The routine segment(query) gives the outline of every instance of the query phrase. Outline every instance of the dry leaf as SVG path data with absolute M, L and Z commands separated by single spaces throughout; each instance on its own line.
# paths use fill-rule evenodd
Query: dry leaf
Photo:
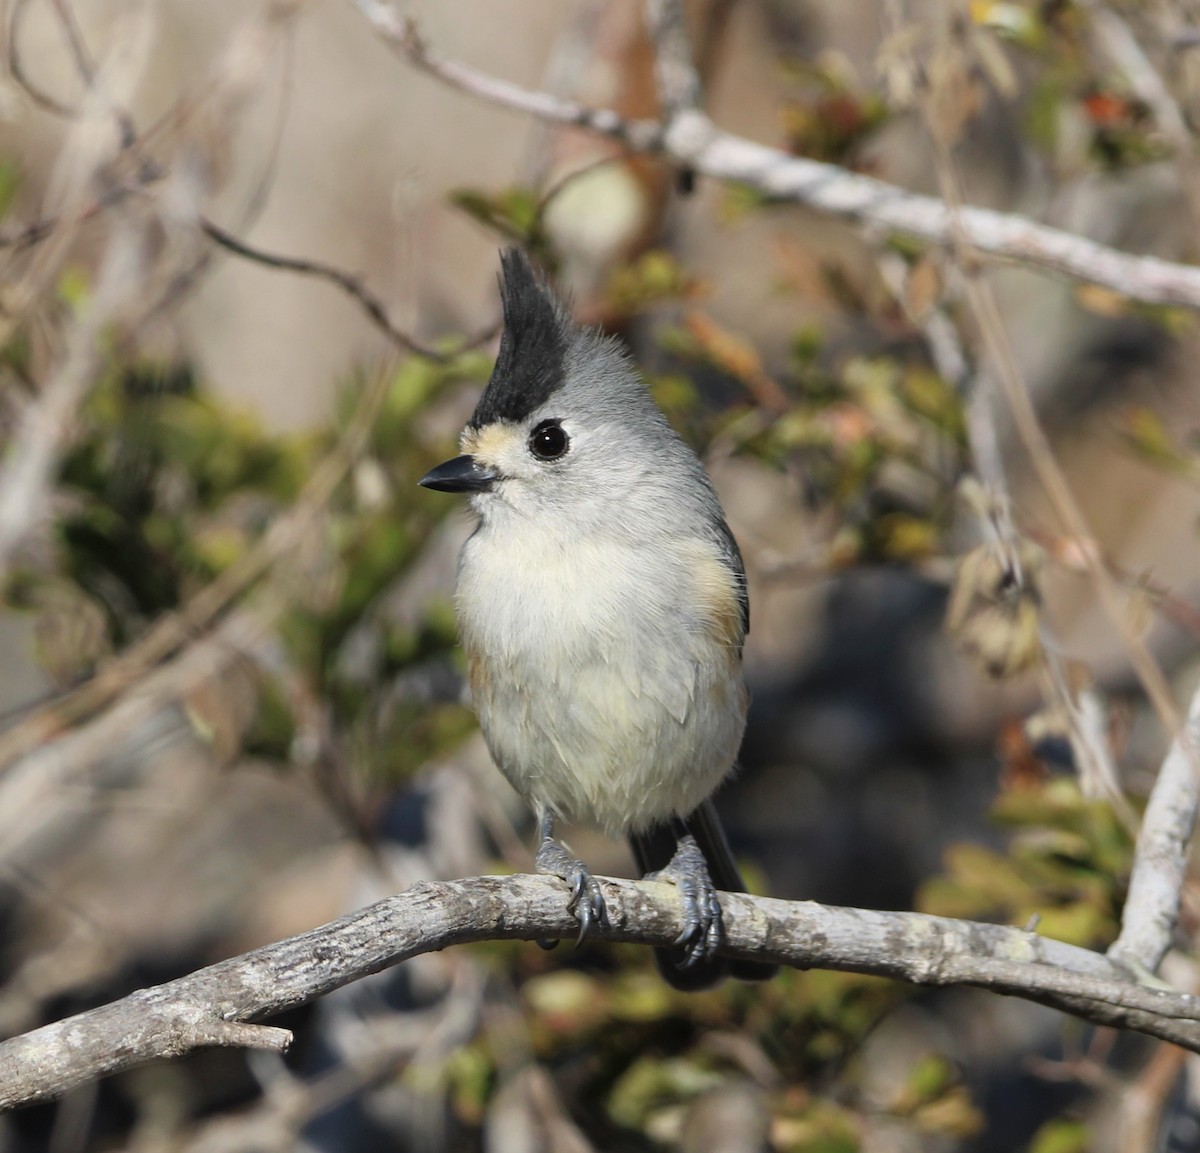
M 1041 657 L 1039 626 L 1041 606 L 1038 579 L 1044 560 L 1042 552 L 1032 542 L 1021 541 L 1018 547 L 1019 575 L 991 546 L 981 545 L 962 559 L 954 582 L 947 610 L 946 627 L 965 652 L 977 659 L 987 673 L 996 679 L 1008 679 L 1030 669 Z
M 1145 638 L 1154 622 L 1155 614 L 1155 601 L 1149 590 L 1140 585 L 1135 585 L 1129 591 L 1125 609 L 1126 618 L 1132 633 L 1140 638 Z
M 691 311 L 684 318 L 685 327 L 711 360 L 744 384 L 759 406 L 771 412 L 784 412 L 791 406 L 779 385 L 766 372 L 756 350 L 747 342 L 721 326 L 709 316 L 698 311 Z
M 1129 301 L 1127 297 L 1111 289 L 1095 285 L 1077 285 L 1074 292 L 1077 303 L 1088 311 L 1105 318 L 1117 318 L 1127 315 L 1129 311 Z
M 906 279 L 904 289 L 904 302 L 907 313 L 918 322 L 937 304 L 941 297 L 943 289 L 943 280 L 939 264 L 927 253 L 911 269 Z

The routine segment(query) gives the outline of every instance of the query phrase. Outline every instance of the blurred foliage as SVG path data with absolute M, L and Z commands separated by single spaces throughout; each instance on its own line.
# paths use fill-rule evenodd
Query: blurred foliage
M 927 879 L 917 894 L 917 908 L 934 915 L 1000 922 L 1020 927 L 1034 925 L 1041 935 L 1089 948 L 1103 949 L 1115 938 L 1132 856 L 1132 839 L 1107 803 L 1084 798 L 1075 779 L 1049 775 L 1041 780 L 1025 778 L 1001 792 L 991 808 L 992 821 L 1010 833 L 1004 852 L 973 843 L 954 844 L 946 855 L 944 874 Z
M 1200 432 L 1192 430 L 1182 445 L 1177 435 L 1167 428 L 1158 414 L 1145 407 L 1136 407 L 1125 411 L 1119 430 L 1126 445 L 1148 464 L 1168 472 L 1193 485 L 1200 485 Z
M 544 216 L 547 203 L 534 189 L 516 187 L 493 193 L 471 188 L 461 188 L 450 193 L 449 202 L 503 242 L 520 246 L 552 275 L 558 268 L 557 256 L 544 227 Z
M 1077 3 L 996 3 L 974 0 L 969 9 L 977 25 L 991 29 L 1035 66 L 1024 102 L 1026 138 L 1057 162 L 1072 169 L 1085 165 L 1108 171 L 1119 171 L 1160 160 L 1169 153 L 1149 110 L 1114 71 L 1098 72 L 1090 43 L 1091 30 L 1085 6 Z
M 662 344 L 686 366 L 711 370 L 742 390 L 744 402 L 718 415 L 693 416 L 698 397 L 677 374 L 656 378 L 656 396 L 693 442 L 716 441 L 802 477 L 809 505 L 823 510 L 837 527 L 828 547 L 828 561 L 833 568 L 869 563 L 913 563 L 945 552 L 954 516 L 954 487 L 967 462 L 961 397 L 927 366 L 893 357 L 848 357 L 830 368 L 822 354 L 821 338 L 808 327 L 796 333 L 790 370 L 772 379 L 751 346 L 702 317 L 691 315 L 683 326 L 665 329 Z M 756 415 L 774 409 L 774 418 L 765 424 Z
M 783 105 L 780 116 L 787 148 L 794 154 L 821 161 L 855 168 L 856 149 L 887 121 L 890 113 L 886 102 L 877 91 L 863 84 L 853 73 L 847 60 L 839 55 L 827 53 L 810 62 L 802 60 L 788 60 L 785 65 L 785 77 L 796 91 Z
M 1059 18 L 1050 10 L 1052 5 L 1006 2 L 1002 0 L 971 0 L 969 11 L 971 19 L 977 24 L 993 31 L 1007 41 L 1033 51 L 1044 48 L 1051 24 Z
M 53 553 L 14 572 L 7 591 L 9 604 L 35 612 L 41 659 L 57 683 L 66 687 L 89 675 L 104 657 L 136 640 L 157 617 L 174 609 L 257 547 L 267 527 L 301 498 L 306 481 L 333 450 L 369 383 L 362 377 L 345 387 L 332 428 L 319 433 L 268 435 L 251 415 L 201 390 L 188 370 L 142 362 L 114 364 L 84 409 L 79 434 L 62 465 L 62 514 L 54 525 Z M 276 591 L 290 603 L 280 625 L 288 662 L 281 677 L 259 666 L 260 709 L 250 728 L 250 747 L 258 754 L 288 760 L 290 742 L 305 719 L 294 715 L 300 701 L 323 701 L 329 726 L 358 774 L 398 781 L 473 729 L 470 712 L 456 703 L 431 703 L 424 690 L 404 691 L 404 674 L 453 657 L 456 635 L 448 602 L 419 621 L 389 611 L 388 594 L 411 566 L 446 506 L 413 499 L 417 479 L 434 460 L 413 431 L 414 418 L 447 386 L 484 380 L 491 364 L 476 352 L 439 366 L 416 357 L 406 360 L 390 381 L 367 448 L 276 577 Z
M 706 294 L 706 287 L 689 273 L 674 255 L 662 249 L 651 249 L 612 269 L 605 294 L 606 310 L 613 317 L 631 316 L 663 302 L 694 300 Z
M 978 1131 L 981 1119 L 953 1068 L 935 1055 L 917 1063 L 893 1098 L 881 1103 L 868 1098 L 857 1062 L 860 1047 L 878 1023 L 910 993 L 905 987 L 873 977 L 834 972 L 785 973 L 764 987 L 729 984 L 701 994 L 680 994 L 665 985 L 648 964 L 647 951 L 633 946 L 604 950 L 617 967 L 603 972 L 553 966 L 523 947 L 487 945 L 480 951 L 519 971 L 521 1043 L 570 1090 L 586 1133 L 603 1136 L 604 1147 L 625 1149 L 674 1143 L 687 1105 L 713 1089 L 760 1078 L 765 1068 L 772 1070 L 768 1098 L 774 1148 L 791 1153 L 852 1152 L 860 1148 L 864 1113 L 910 1127 L 919 1137 L 968 1136 Z M 455 1057 L 448 1072 L 459 1116 L 468 1123 L 477 1118 L 508 1063 L 514 1041 L 501 1026 Z
M 1061 1119 L 1049 1120 L 1039 1128 L 1030 1147 L 1030 1153 L 1086 1153 L 1095 1147 L 1095 1139 L 1088 1125 L 1078 1121 Z

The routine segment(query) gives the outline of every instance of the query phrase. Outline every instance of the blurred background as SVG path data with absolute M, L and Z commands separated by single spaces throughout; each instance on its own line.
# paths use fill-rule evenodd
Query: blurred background
M 997 492 L 970 480 L 978 434 L 968 418 L 982 341 L 961 300 L 962 268 L 935 250 L 624 154 L 615 144 L 490 106 L 421 74 L 388 48 L 359 5 L 341 0 L 7 0 L 0 110 L 0 405 L 8 491 L 0 491 L 0 708 L 0 1029 L 8 1036 L 329 920 L 419 879 L 531 868 L 531 821 L 489 762 L 464 695 L 449 589 L 469 518 L 459 503 L 415 486 L 453 447 L 496 353 L 498 249 L 519 242 L 572 292 L 577 316 L 627 339 L 659 403 L 708 464 L 749 568 L 752 622 L 745 660 L 754 700 L 739 773 L 717 800 L 754 887 L 773 896 L 999 920 L 1100 949 L 1115 937 L 1130 860 L 1130 831 L 1168 743 L 1131 675 L 1120 631 L 1097 605 L 1078 541 L 1062 535 L 1000 407 L 987 408 L 1028 578 L 1014 593 L 989 566 L 986 527 Z M 768 986 L 677 995 L 658 980 L 646 949 L 500 944 L 426 956 L 286 1016 L 298 1039 L 287 1059 L 217 1050 L 134 1070 L 0 1120 L 2 1150 L 483 1150 L 1078 1151 L 1200 1148 L 1193 1057 L 983 992 L 921 992 L 853 974 L 787 973 Z M 1128 251 L 1194 260 L 1200 202 L 1190 124 L 1198 106 L 1195 11 L 1190 3 L 699 0 L 685 5 L 708 112 L 726 131 L 934 196 L 940 184 L 930 128 L 946 136 L 968 203 L 1023 215 Z M 986 267 L 1022 372 L 1128 614 L 1185 701 L 1197 682 L 1197 341 L 1195 316 L 1015 267 Z M 637 118 L 658 115 L 651 42 L 637 0 L 450 0 L 403 5 L 434 49 L 485 73 Z M 631 873 L 626 849 L 579 829 L 568 840 L 597 872 Z M 1188 988 L 1195 902 L 1189 887 L 1170 980 Z M 1080 755 L 1089 733 L 1106 755 Z

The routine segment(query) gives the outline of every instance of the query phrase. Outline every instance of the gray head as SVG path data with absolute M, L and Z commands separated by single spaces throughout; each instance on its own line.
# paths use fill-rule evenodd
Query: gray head
M 561 517 L 580 532 L 599 525 L 614 531 L 647 517 L 659 527 L 670 521 L 695 531 L 699 524 L 722 519 L 719 507 L 700 462 L 668 425 L 616 340 L 574 324 L 566 304 L 551 291 L 520 252 L 511 248 L 502 255 L 503 333 L 494 372 L 460 441 L 464 455 L 433 470 L 420 482 L 430 488 L 472 493 L 474 506 L 482 518 L 506 514 Z

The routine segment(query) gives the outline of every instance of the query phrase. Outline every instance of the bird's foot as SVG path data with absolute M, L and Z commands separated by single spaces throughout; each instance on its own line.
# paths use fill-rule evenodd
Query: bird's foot
M 578 919 L 580 927 L 577 945 L 583 941 L 593 926 L 606 927 L 609 923 L 606 905 L 599 883 L 583 863 L 569 853 L 558 842 L 547 836 L 542 841 L 535 856 L 535 869 L 540 874 L 560 877 L 571 887 L 571 895 L 567 908 Z M 538 941 L 542 948 L 553 948 L 557 941 Z
M 682 950 L 684 959 L 680 967 L 687 969 L 701 962 L 712 961 L 725 940 L 722 912 L 715 887 L 710 878 L 703 853 L 692 835 L 688 834 L 680 839 L 670 863 L 664 868 L 647 875 L 645 879 L 672 883 L 678 888 L 683 908 L 683 929 L 673 944 Z

